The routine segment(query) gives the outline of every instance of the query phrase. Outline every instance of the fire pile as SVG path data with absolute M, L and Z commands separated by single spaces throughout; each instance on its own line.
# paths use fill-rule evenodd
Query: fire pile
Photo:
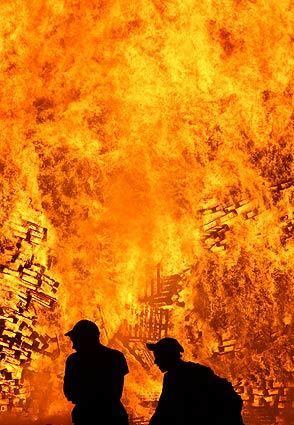
M 200 212 L 203 214 L 204 219 L 205 241 L 206 246 L 212 251 L 219 251 L 226 248 L 226 232 L 230 229 L 230 225 L 234 223 L 234 219 L 241 216 L 245 220 L 254 219 L 260 212 L 256 202 L 247 200 L 241 200 L 235 204 L 227 206 L 216 205 L 204 207 Z M 294 229 L 293 219 L 289 218 L 288 215 L 281 215 L 280 217 L 281 227 L 283 231 L 281 237 L 281 243 L 285 244 L 287 240 L 293 237 Z M 289 189 L 293 186 L 293 179 L 291 179 L 270 187 L 270 191 L 273 193 L 273 197 L 277 196 L 282 191 Z
M 126 350 L 135 357 L 142 367 L 148 370 L 153 363 L 153 357 L 146 347 L 146 342 L 151 341 L 156 341 L 167 336 L 170 328 L 170 315 L 173 304 L 184 306 L 178 302 L 180 288 L 178 284 L 183 278 L 184 273 L 178 275 L 161 277 L 159 264 L 157 267 L 156 279 L 150 281 L 150 285 L 146 285 L 146 289 L 144 294 L 139 300 L 139 305 L 132 308 L 130 313 L 131 323 L 125 322 L 118 333 L 118 337 L 122 342 Z
M 30 392 L 29 383 L 23 379 L 35 356 L 45 355 L 53 357 L 59 352 L 57 339 L 45 334 L 36 332 L 39 312 L 53 311 L 56 303 L 56 295 L 59 284 L 47 274 L 47 267 L 37 261 L 35 253 L 37 247 L 46 242 L 47 229 L 27 220 L 22 220 L 21 222 L 11 223 L 12 236 L 9 240 L 4 238 L 1 242 L 1 258 L 0 271 L 1 293 L 0 320 L 0 357 L 1 361 L 0 382 L 1 397 L 0 402 L 0 412 L 21 413 L 26 407 L 29 400 Z
M 290 0 L 259 2 L 252 0 L 226 0 L 197 2 L 188 0 L 140 1 L 72 0 L 2 1 L 0 5 L 1 26 L 0 105 L 1 280 L 0 327 L 2 411 L 22 411 L 34 398 L 32 373 L 51 389 L 40 396 L 31 416 L 45 422 L 55 415 L 69 416 L 69 407 L 61 397 L 64 362 L 71 349 L 63 335 L 81 316 L 95 320 L 103 330 L 103 340 L 124 350 L 131 365 L 125 388 L 128 411 L 142 425 L 147 419 L 160 385 L 160 378 L 151 366 L 153 360 L 144 343 L 168 335 L 177 337 L 186 349 L 187 358 L 208 364 L 219 374 L 231 379 L 245 401 L 248 424 L 289 421 L 293 369 L 289 343 L 291 327 L 293 267 L 293 106 L 292 17 Z M 44 374 L 44 356 L 53 356 L 60 351 L 60 355 Z
M 133 309 L 131 314 L 133 321 L 128 325 L 119 334 L 126 349 L 146 370 L 150 370 L 153 359 L 146 347 L 146 341 L 154 341 L 177 332 L 174 327 L 177 319 L 173 320 L 174 314 L 179 315 L 179 309 L 183 309 L 182 315 L 187 323 L 184 328 L 188 343 L 192 346 L 195 354 L 199 346 L 205 344 L 205 331 L 199 329 L 199 325 L 193 318 L 193 310 L 188 312 L 184 301 L 181 301 L 181 294 L 193 277 L 197 279 L 197 263 L 183 272 L 175 275 L 161 277 L 159 264 L 156 270 L 156 278 L 150 282 L 145 291 L 145 296 L 140 299 L 141 307 Z M 258 368 L 250 370 L 250 375 L 237 379 L 233 370 L 225 375 L 233 382 L 237 392 L 241 395 L 244 402 L 244 408 L 243 415 L 246 425 L 256 425 L 289 424 L 293 418 L 293 407 L 294 383 L 290 373 L 285 370 L 280 370 L 279 376 L 269 376 L 269 371 L 260 364 Z M 240 216 L 245 220 L 253 219 L 262 212 L 254 201 L 250 202 L 241 201 L 235 205 L 225 206 L 217 205 L 204 208 L 200 211 L 204 218 L 203 228 L 204 232 L 203 241 L 205 247 L 212 252 L 222 252 L 229 247 L 226 242 L 225 233 L 234 227 L 234 218 Z M 220 322 L 212 325 L 215 335 L 215 343 L 210 355 L 205 357 L 205 362 L 213 366 L 222 365 L 221 370 L 226 363 L 242 362 L 242 357 L 246 360 L 246 341 L 242 343 L 238 338 L 238 334 L 224 328 Z M 294 236 L 293 223 L 290 218 L 285 226 L 284 216 L 280 219 L 281 225 L 280 243 L 284 244 Z M 267 346 L 269 350 L 274 346 L 279 337 L 283 340 L 290 338 L 290 329 L 287 325 L 284 329 L 272 330 Z M 283 191 L 288 189 L 292 190 L 293 181 L 285 181 L 269 188 L 275 197 Z M 155 406 L 155 400 L 145 400 L 146 405 Z M 143 419 L 137 419 L 138 424 L 146 424 Z M 260 351 L 262 360 L 263 347 Z

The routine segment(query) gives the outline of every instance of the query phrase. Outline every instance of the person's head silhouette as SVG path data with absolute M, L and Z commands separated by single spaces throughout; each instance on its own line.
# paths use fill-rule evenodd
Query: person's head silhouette
M 182 354 L 184 350 L 180 343 L 176 339 L 167 337 L 163 338 L 156 343 L 147 343 L 146 345 L 148 349 L 154 353 L 154 362 L 159 368 L 163 373 L 173 368 L 180 362 Z
M 70 337 L 73 344 L 73 348 L 77 351 L 87 351 L 99 344 L 99 340 L 100 332 L 98 326 L 93 322 L 89 320 L 81 320 L 76 323 L 72 329 L 64 335 Z

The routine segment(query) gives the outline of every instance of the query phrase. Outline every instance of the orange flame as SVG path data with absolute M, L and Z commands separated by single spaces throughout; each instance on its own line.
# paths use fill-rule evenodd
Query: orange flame
M 103 341 L 117 343 L 124 323 L 135 321 L 132 310 L 141 308 L 144 291 L 155 278 L 157 264 L 161 264 L 162 279 L 178 274 L 178 293 L 169 306 L 171 313 L 169 333 L 183 341 L 188 356 L 209 364 L 222 374 L 235 379 L 247 398 L 246 388 L 260 388 L 267 381 L 279 382 L 288 389 L 291 364 L 287 338 L 291 321 L 291 288 L 293 252 L 293 131 L 292 125 L 293 59 L 291 44 L 291 2 L 287 0 L 262 2 L 251 0 L 203 1 L 141 1 L 47 0 L 31 1 L 1 1 L 1 124 L 0 164 L 2 199 L 0 218 L 4 238 L 12 235 L 7 223 L 24 218 L 48 228 L 48 241 L 34 252 L 41 264 L 54 257 L 51 276 L 61 282 L 57 296 L 58 306 L 50 320 L 44 311 L 39 312 L 38 331 L 59 337 L 61 355 L 54 363 L 40 355 L 33 359 L 30 367 L 37 372 L 37 378 L 27 376 L 26 381 L 32 388 L 30 414 L 32 418 L 44 418 L 70 411 L 60 395 L 64 360 L 71 348 L 63 337 L 64 331 L 82 317 L 96 320 L 103 329 Z M 146 373 L 131 354 L 127 353 L 132 372 L 127 379 L 125 396 L 130 412 L 137 416 L 148 416 L 152 408 L 141 400 L 156 398 L 160 389 L 157 372 Z M 263 397 L 256 394 L 250 402 L 258 407 Z M 264 404 L 282 403 L 282 399 L 269 398 Z M 34 393 L 35 380 L 45 391 Z

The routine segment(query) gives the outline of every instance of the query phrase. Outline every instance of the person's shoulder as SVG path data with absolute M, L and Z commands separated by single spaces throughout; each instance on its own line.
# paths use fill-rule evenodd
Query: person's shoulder
M 103 349 L 106 356 L 116 368 L 118 368 L 123 374 L 127 374 L 129 372 L 127 362 L 124 355 L 121 351 L 109 347 L 103 346 Z
M 201 376 L 205 376 L 203 377 L 209 376 L 213 376 L 214 374 L 214 373 L 211 368 L 208 367 L 199 363 L 192 362 L 188 361 L 190 362 L 183 362 L 185 363 L 185 367 L 188 371 L 193 372 Z
M 108 347 L 103 345 L 103 350 L 105 354 L 113 357 L 114 358 L 120 358 L 124 357 L 123 353 L 116 349 Z
M 116 349 L 105 346 L 103 346 L 104 355 L 108 358 L 117 363 L 126 363 L 126 360 L 124 354 L 120 351 Z
M 76 363 L 78 359 L 78 357 L 77 353 L 73 353 L 69 355 L 66 360 L 66 364 L 69 365 Z

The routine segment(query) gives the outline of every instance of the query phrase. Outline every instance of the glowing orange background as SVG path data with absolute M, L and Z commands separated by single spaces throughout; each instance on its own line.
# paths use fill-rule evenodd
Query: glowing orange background
M 48 227 L 49 241 L 39 255 L 46 259 L 49 253 L 58 257 L 52 274 L 61 281 L 55 322 L 47 323 L 44 315 L 42 326 L 61 337 L 62 355 L 54 366 L 41 358 L 34 363 L 45 389 L 49 379 L 51 391 L 44 390 L 44 399 L 34 407 L 36 417 L 56 414 L 68 408 L 60 394 L 64 359 L 71 347 L 61 336 L 78 319 L 85 317 L 99 321 L 97 305 L 101 306 L 109 338 L 115 335 L 129 311 L 128 306 L 138 303 L 138 294 L 154 275 L 156 264 L 160 263 L 165 275 L 180 273 L 194 265 L 181 293 L 186 308 L 174 308 L 172 334 L 179 337 L 187 347 L 187 356 L 209 363 L 225 375 L 249 376 L 254 365 L 277 379 L 290 372 L 290 355 L 283 329 L 290 324 L 291 302 L 290 293 L 293 259 L 293 246 L 290 238 L 283 240 L 283 216 L 289 222 L 292 218 L 293 191 L 289 188 L 274 196 L 271 187 L 290 179 L 293 172 L 293 129 L 291 125 L 293 82 L 293 48 L 290 43 L 293 18 L 290 0 L 147 1 L 101 0 L 1 0 L 0 163 L 2 198 L 0 221 L 3 226 L 13 214 L 27 217 Z M 202 209 L 216 205 L 231 206 L 242 200 L 259 212 L 253 220 L 235 217 L 226 236 L 226 250 L 209 250 L 205 243 L 205 218 Z M 135 363 L 132 370 L 139 375 L 127 378 L 128 404 L 139 413 L 138 397 L 155 395 L 159 387 Z M 216 329 L 231 330 L 245 351 L 234 362 L 210 360 L 216 345 Z M 197 350 L 190 346 L 184 320 L 187 311 L 191 312 L 190 325 L 205 332 L 203 343 Z M 274 342 L 268 336 L 274 332 L 279 332 Z M 258 348 L 256 334 L 260 335 L 262 348 Z

